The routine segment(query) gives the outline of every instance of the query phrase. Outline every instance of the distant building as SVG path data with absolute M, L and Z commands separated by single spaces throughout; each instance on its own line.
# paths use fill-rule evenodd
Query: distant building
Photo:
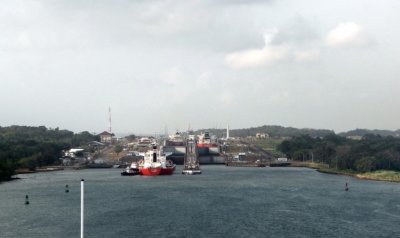
M 92 141 L 88 143 L 88 146 L 93 149 L 96 150 L 97 150 L 101 149 L 105 147 L 105 144 L 97 141 Z
M 111 143 L 113 138 L 114 134 L 110 133 L 106 131 L 103 132 L 99 134 L 101 143 L 107 143 L 107 144 Z
M 256 138 L 259 139 L 264 139 L 269 138 L 269 134 L 265 133 L 256 133 Z
M 64 151 L 64 155 L 65 157 L 74 158 L 78 157 L 83 156 L 84 149 L 77 148 L 73 148 L 71 149 L 67 150 L 69 151 Z
M 104 147 L 105 146 L 104 143 L 103 143 L 96 141 L 92 141 L 88 143 L 88 146 L 93 147 Z
M 362 140 L 363 138 L 363 136 L 346 136 L 347 139 L 356 140 Z

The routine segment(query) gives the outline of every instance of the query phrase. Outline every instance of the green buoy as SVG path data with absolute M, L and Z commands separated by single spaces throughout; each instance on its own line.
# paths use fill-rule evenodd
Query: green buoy
M 25 197 L 25 205 L 28 205 L 29 203 L 29 198 L 27 194 Z
M 69 191 L 68 183 L 65 187 L 65 192 L 68 193 Z

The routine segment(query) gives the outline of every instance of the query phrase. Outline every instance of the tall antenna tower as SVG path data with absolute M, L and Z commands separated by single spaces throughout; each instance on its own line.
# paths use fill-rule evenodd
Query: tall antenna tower
M 108 110 L 109 116 L 109 133 L 112 133 L 111 120 L 111 109 L 109 105 L 109 112 Z
M 165 125 L 164 130 L 165 137 L 168 137 L 168 127 L 169 126 Z

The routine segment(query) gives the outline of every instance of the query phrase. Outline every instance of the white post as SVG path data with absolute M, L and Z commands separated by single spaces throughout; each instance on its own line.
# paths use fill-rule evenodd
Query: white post
M 82 179 L 81 182 L 81 238 L 85 237 L 84 236 L 84 179 Z
M 314 163 L 313 158 L 313 151 L 311 152 L 312 154 L 311 153 L 312 156 L 312 163 Z

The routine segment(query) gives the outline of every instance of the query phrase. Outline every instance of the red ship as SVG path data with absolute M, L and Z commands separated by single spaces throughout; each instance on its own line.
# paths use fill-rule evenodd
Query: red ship
M 160 154 L 160 151 L 156 149 L 158 148 L 155 146 L 153 146 L 153 150 L 150 150 L 146 152 L 144 156 L 144 160 L 139 161 L 139 171 L 140 175 L 147 176 L 169 175 L 171 175 L 174 173 L 176 165 L 172 163 L 172 161 L 166 159 L 166 156 Z

